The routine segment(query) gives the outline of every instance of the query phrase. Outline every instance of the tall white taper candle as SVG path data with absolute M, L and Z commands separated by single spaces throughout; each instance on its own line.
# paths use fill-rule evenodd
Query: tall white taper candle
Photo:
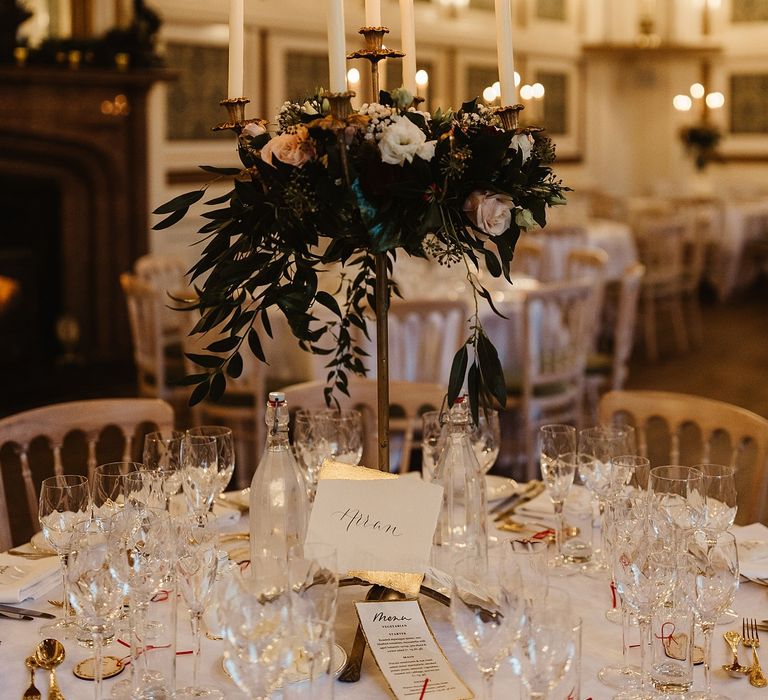
M 495 0 L 495 13 L 497 36 L 497 48 L 499 77 L 502 107 L 514 104 L 516 100 L 514 77 L 514 64 L 512 34 L 511 0 Z
M 244 51 L 244 0 L 230 0 L 229 29 L 228 98 L 236 98 L 243 97 Z
M 329 83 L 330 91 L 336 93 L 347 91 L 346 74 L 346 58 L 344 13 L 343 0 L 327 0 L 327 27 L 330 83 Z
M 415 96 L 417 92 L 416 75 L 415 23 L 414 18 L 414 7 L 413 0 L 400 0 L 401 38 L 401 48 L 405 55 L 402 60 L 403 86 Z
M 365 26 L 370 27 L 377 27 L 381 26 L 381 7 L 380 0 L 365 0 Z

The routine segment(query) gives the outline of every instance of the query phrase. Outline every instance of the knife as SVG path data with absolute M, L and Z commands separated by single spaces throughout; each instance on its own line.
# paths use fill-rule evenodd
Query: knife
M 0 617 L 3 618 L 21 621 L 30 621 L 33 619 L 31 616 L 18 613 L 14 613 L 7 611 L 0 611 Z
M 49 613 L 8 605 L 0 604 L 0 612 L 7 613 L 12 613 L 48 619 L 56 619 L 55 615 Z
M 516 508 L 525 503 L 532 500 L 544 491 L 545 487 L 543 483 L 537 481 L 535 488 L 531 488 L 528 492 L 522 495 L 515 503 L 494 515 L 494 522 L 499 522 L 514 512 Z

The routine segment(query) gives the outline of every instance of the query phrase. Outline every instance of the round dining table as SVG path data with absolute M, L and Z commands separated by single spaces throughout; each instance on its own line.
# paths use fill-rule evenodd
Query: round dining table
M 565 590 L 570 596 L 572 607 L 582 618 L 581 699 L 608 700 L 615 692 L 598 681 L 597 672 L 603 665 L 620 663 L 621 659 L 621 627 L 607 620 L 605 613 L 613 605 L 608 573 L 594 574 L 576 573 L 565 577 L 550 577 L 550 586 Z M 734 679 L 726 675 L 720 667 L 731 658 L 721 634 L 730 629 L 741 631 L 741 616 L 762 620 L 768 610 L 768 588 L 755 582 L 741 583 L 733 608 L 740 618 L 729 625 L 717 625 L 713 645 L 713 687 L 719 692 L 733 698 L 764 698 L 766 691 L 751 687 L 746 677 Z M 21 621 L 0 618 L 0 667 L 2 671 L 1 700 L 20 700 L 29 683 L 29 674 L 23 662 L 40 640 L 39 627 L 44 620 Z M 479 698 L 481 688 L 480 675 L 471 659 L 462 649 L 451 626 L 449 609 L 434 600 L 421 596 L 421 606 L 438 642 L 451 665 Z M 366 651 L 360 680 L 355 683 L 334 682 L 334 697 L 340 700 L 374 700 L 392 697 L 384 678 L 370 654 Z M 202 643 L 201 680 L 205 685 L 218 687 L 227 699 L 246 698 L 225 673 L 222 666 L 223 642 L 205 638 Z M 93 683 L 74 677 L 72 670 L 79 662 L 90 656 L 90 652 L 69 639 L 65 643 L 66 658 L 55 674 L 65 699 L 79 700 L 93 697 Z M 335 641 L 346 651 L 350 651 L 357 624 L 354 602 L 364 600 L 367 589 L 359 585 L 340 589 Z M 187 616 L 180 601 L 177 649 L 177 687 L 188 685 L 191 679 L 192 659 L 188 652 L 192 649 L 192 639 Z M 509 662 L 503 662 L 497 674 L 494 697 L 500 700 L 514 700 L 521 697 L 519 680 Z M 60 610 L 47 601 L 61 595 L 60 591 L 54 590 L 38 599 L 23 601 L 23 607 L 60 614 Z M 638 632 L 634 626 L 630 638 L 632 662 L 639 663 Z M 223 532 L 247 532 L 247 515 L 238 522 L 222 528 Z M 116 643 L 105 646 L 105 653 L 124 658 L 129 650 Z M 37 670 L 36 683 L 45 698 L 48 682 L 47 671 Z M 703 688 L 703 666 L 694 668 L 694 688 Z M 126 677 L 127 671 L 104 683 L 104 696 L 108 698 L 112 684 Z M 521 537 L 525 535 L 509 535 L 495 529 L 489 518 L 491 537 Z M 749 649 L 741 648 L 741 664 L 750 663 Z M 283 694 L 276 690 L 272 697 L 281 698 Z M 763 659 L 768 665 L 768 650 Z M 569 700 L 564 696 L 552 700 Z M 764 537 L 768 543 L 768 528 Z

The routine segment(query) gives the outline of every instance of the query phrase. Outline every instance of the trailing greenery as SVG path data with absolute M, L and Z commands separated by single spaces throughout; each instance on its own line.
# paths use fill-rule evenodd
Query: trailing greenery
M 379 103 L 365 105 L 342 121 L 332 116 L 322 92 L 302 103 L 285 103 L 278 116 L 276 132 L 268 133 L 262 121 L 248 124 L 237 139 L 242 169 L 203 167 L 204 171 L 233 180 L 229 192 L 207 201 L 200 232 L 206 245 L 189 274 L 199 296 L 193 306 L 202 314 L 192 333 L 204 333 L 215 328 L 222 337 L 206 348 L 211 354 L 190 356 L 203 370 L 185 380 L 196 385 L 191 402 L 222 396 L 228 378 L 241 374 L 245 350 L 266 361 L 259 334 L 272 337 L 271 315 L 282 312 L 302 349 L 328 356 L 327 400 L 335 389 L 346 394 L 349 374 L 365 374 L 365 354 L 356 339 L 368 334 L 366 319 L 375 307 L 375 257 L 384 254 L 390 274 L 399 254 L 434 259 L 442 264 L 463 266 L 474 300 L 466 341 L 455 357 L 448 384 L 450 402 L 466 387 L 475 417 L 480 405 L 505 404 L 506 388 L 498 355 L 479 321 L 480 297 L 493 307 L 492 298 L 477 276 L 483 266 L 491 276 L 509 278 L 509 268 L 520 230 L 546 225 L 546 207 L 563 203 L 566 189 L 553 173 L 554 145 L 542 134 L 523 129 L 505 131 L 496 113 L 471 100 L 459 110 L 429 114 L 412 108 L 412 96 L 402 89 L 380 93 Z M 190 207 L 205 197 L 205 188 L 176 197 L 154 211 L 166 217 L 153 228 L 166 229 L 185 217 Z M 335 295 L 318 288 L 318 275 L 331 264 L 341 264 L 343 271 Z M 398 293 L 390 280 L 389 293 Z

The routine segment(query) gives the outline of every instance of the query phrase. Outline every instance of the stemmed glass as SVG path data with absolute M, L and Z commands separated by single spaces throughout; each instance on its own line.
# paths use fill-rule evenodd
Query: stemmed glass
M 216 689 L 198 686 L 201 644 L 201 623 L 203 614 L 210 600 L 217 571 L 218 559 L 217 551 L 218 533 L 214 517 L 210 514 L 201 516 L 186 516 L 174 521 L 174 526 L 176 537 L 176 569 L 178 585 L 190 613 L 190 619 L 194 640 L 194 658 L 192 686 L 177 690 L 174 697 L 181 698 L 209 698 L 215 700 L 223 700 L 223 694 Z
M 699 531 L 693 534 L 689 542 L 688 564 L 691 569 L 692 582 L 686 588 L 704 636 L 704 663 L 706 691 L 688 694 L 688 698 L 699 700 L 730 700 L 725 696 L 712 692 L 711 681 L 711 645 L 714 628 L 718 619 L 732 604 L 739 584 L 739 572 L 737 546 L 734 536 L 727 531 L 714 534 Z
M 578 449 L 581 459 L 579 463 L 579 475 L 597 502 L 599 510 L 601 527 L 601 547 L 593 553 L 591 565 L 594 569 L 603 571 L 608 569 L 604 551 L 605 511 L 609 496 L 622 486 L 614 468 L 613 458 L 627 453 L 627 434 L 625 429 L 607 426 L 598 426 L 584 429 L 579 432 Z
M 232 477 L 235 467 L 235 454 L 233 434 L 230 428 L 223 426 L 200 426 L 186 430 L 188 436 L 212 437 L 216 440 L 219 480 L 219 485 L 218 492 L 213 496 L 215 498 L 225 491 Z
M 476 555 L 457 560 L 453 576 L 450 609 L 452 624 L 459 640 L 466 653 L 473 657 L 482 675 L 482 700 L 492 700 L 494 676 L 502 660 L 507 658 L 522 626 L 525 602 L 522 592 L 522 581 L 519 571 L 510 563 L 503 550 L 499 561 L 486 561 Z
M 294 448 L 300 465 L 304 468 L 310 502 L 314 500 L 320 468 L 325 457 L 323 441 L 315 417 L 317 411 L 310 409 L 299 409 L 294 416 L 293 439 Z
M 547 492 L 553 503 L 556 519 L 556 532 L 557 556 L 549 561 L 553 569 L 562 571 L 567 569 L 563 554 L 564 523 L 563 510 L 564 503 L 573 483 L 576 466 L 576 429 L 572 426 L 561 424 L 549 424 L 541 427 L 539 433 L 542 476 L 547 488 Z
M 94 472 L 92 488 L 92 518 L 104 528 L 113 515 L 122 510 L 125 504 L 125 476 L 130 473 L 135 473 L 141 468 L 141 464 L 133 462 L 113 462 L 97 466 Z
M 151 432 L 145 435 L 143 450 L 143 464 L 145 469 L 150 470 L 164 469 L 169 470 L 181 470 L 181 445 L 184 435 L 183 431 L 174 430 L 169 433 L 158 431 Z
M 346 464 L 358 465 L 362 457 L 363 448 L 362 433 L 362 416 L 359 410 L 352 409 L 326 409 L 318 412 L 316 416 L 320 438 L 325 443 L 324 456 Z
M 218 449 L 216 438 L 212 436 L 188 435 L 184 438 L 181 448 L 182 470 L 182 484 L 188 508 L 197 515 L 202 517 L 211 509 L 214 498 L 220 493 L 221 477 L 219 472 Z M 225 470 L 229 467 L 224 465 Z
M 140 505 L 137 509 L 129 499 L 125 509 L 113 517 L 109 534 L 109 546 L 119 553 L 110 562 L 122 594 L 129 599 L 129 624 L 131 632 L 131 647 L 132 679 L 116 684 L 113 694 L 121 692 L 130 697 L 140 696 L 144 689 L 165 685 L 166 681 L 160 673 L 149 670 L 149 656 L 142 647 L 146 638 L 147 614 L 150 601 L 159 591 L 174 567 L 173 554 L 174 536 L 170 517 L 167 510 Z
M 293 661 L 293 638 L 291 622 L 291 595 L 288 583 L 285 559 L 263 552 L 252 556 L 251 566 L 244 572 L 237 571 L 217 592 L 217 617 L 224 643 L 225 668 L 238 687 L 252 700 L 267 700 Z
M 651 617 L 654 609 L 668 599 L 675 586 L 677 573 L 675 557 L 668 551 L 661 549 L 658 542 L 654 539 L 646 519 L 629 518 L 614 524 L 614 545 L 613 552 L 616 587 L 624 605 L 636 615 L 641 633 L 641 666 L 639 687 L 624 689 L 613 700 L 646 700 L 654 695 L 647 690 L 648 678 L 647 652 L 651 641 Z
M 656 467 L 650 471 L 649 484 L 649 511 L 656 534 L 661 537 L 669 536 L 676 542 L 679 549 L 683 548 L 685 534 L 701 525 L 705 512 L 705 497 L 702 471 L 691 467 L 671 465 Z
M 177 493 L 181 485 L 181 472 L 177 470 L 166 469 L 142 470 L 131 472 L 123 476 L 123 486 L 126 505 L 138 510 L 145 508 L 168 510 L 171 497 Z
M 491 469 L 498 456 L 500 448 L 500 428 L 498 412 L 492 408 L 479 414 L 479 420 L 477 424 L 472 423 L 470 430 L 470 440 L 482 471 L 486 473 Z M 422 453 L 422 473 L 424 480 L 430 481 L 444 445 L 447 434 L 445 428 L 447 421 L 447 413 L 440 411 L 427 411 L 421 415 L 422 423 L 421 441 Z
M 77 613 L 79 624 L 91 634 L 94 653 L 94 698 L 98 700 L 102 697 L 103 663 L 103 641 L 106 633 L 110 633 L 112 624 L 122 609 L 123 595 L 110 561 L 117 554 L 108 545 L 107 535 L 104 531 L 111 521 L 106 521 L 87 531 L 81 538 L 78 549 L 71 554 L 67 571 L 69 601 Z
M 69 557 L 76 549 L 89 521 L 91 507 L 88 479 L 79 475 L 57 475 L 44 479 L 41 485 L 39 501 L 39 520 L 44 538 L 48 544 L 59 556 L 62 570 L 64 601 L 64 614 L 62 619 L 50 624 L 44 625 L 40 628 L 41 633 L 51 636 L 63 635 L 66 639 L 74 636 L 77 629 L 70 607 L 69 580 L 67 573 Z

